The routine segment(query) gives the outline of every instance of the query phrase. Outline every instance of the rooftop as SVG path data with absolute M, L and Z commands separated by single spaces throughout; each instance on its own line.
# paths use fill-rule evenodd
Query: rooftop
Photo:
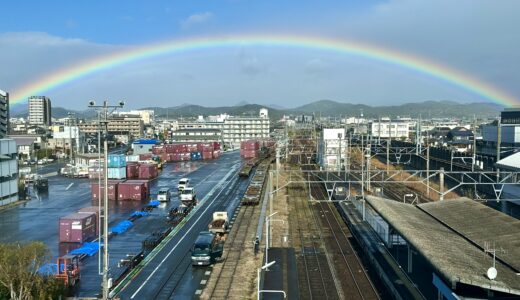
M 506 169 L 514 171 L 520 171 L 520 152 L 518 152 L 500 160 L 495 164 L 498 168 L 502 169 Z
M 492 209 L 478 202 L 465 198 L 422 204 L 416 206 L 373 196 L 367 196 L 366 200 L 376 211 L 386 221 L 425 258 L 429 261 L 438 274 L 452 287 L 462 284 L 513 294 L 520 295 L 520 276 L 517 275 L 520 264 L 520 221 Z M 485 275 L 488 268 L 492 266 L 492 256 L 484 252 L 486 243 L 503 251 L 497 251 L 496 268 L 499 274 L 495 280 L 488 279 Z

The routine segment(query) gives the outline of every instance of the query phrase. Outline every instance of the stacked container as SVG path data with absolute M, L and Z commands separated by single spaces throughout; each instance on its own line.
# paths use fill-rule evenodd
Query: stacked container
M 139 160 L 142 161 L 151 160 L 153 156 L 152 154 L 140 154 L 139 156 Z
M 127 164 L 125 155 L 121 154 L 122 155 L 109 155 L 108 158 L 108 178 L 111 179 L 126 179 L 126 166 Z
M 95 238 L 96 234 L 96 213 L 74 213 L 61 218 L 60 217 L 59 224 L 59 238 L 60 242 L 77 243 L 82 243 L 91 239 Z
M 126 171 L 127 179 L 137 179 L 139 176 L 139 164 L 137 163 L 132 162 L 128 162 L 126 167 Z
M 85 207 L 78 210 L 78 213 L 83 214 L 89 214 L 94 213 L 95 215 L 95 220 L 96 234 L 98 234 L 100 230 L 99 226 L 100 214 L 100 210 L 98 206 L 88 206 L 90 207 Z M 104 209 L 101 209 L 101 213 L 103 210 Z
M 140 164 L 139 167 L 139 179 L 152 179 L 158 176 L 158 172 L 157 165 L 155 164 Z
M 248 141 L 243 141 L 241 142 L 240 153 L 241 157 L 246 158 L 253 158 L 257 156 L 260 144 L 257 140 L 246 140 Z

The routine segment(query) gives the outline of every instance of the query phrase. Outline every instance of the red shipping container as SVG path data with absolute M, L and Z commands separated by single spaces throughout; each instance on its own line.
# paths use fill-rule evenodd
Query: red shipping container
M 210 150 L 209 152 L 202 152 L 202 159 L 205 160 L 211 160 L 213 158 L 213 154 Z
M 221 150 L 221 146 L 220 142 L 213 142 L 213 146 L 214 150 Z
M 88 206 L 90 207 L 85 207 L 78 210 L 78 213 L 94 213 L 96 218 L 95 222 L 96 230 L 96 234 L 98 234 L 100 229 L 98 225 L 99 225 L 100 215 L 100 210 L 99 206 Z M 103 212 L 103 208 L 101 208 L 101 212 Z
M 166 162 L 170 161 L 169 160 L 169 155 L 171 154 L 167 153 L 163 153 L 159 156 L 161 157 L 161 161 Z
M 59 223 L 59 238 L 60 242 L 82 243 L 90 240 L 96 237 L 96 217 L 95 213 L 74 213 L 60 218 Z
M 219 158 L 221 154 L 219 150 L 215 150 L 217 151 L 213 151 L 213 158 L 215 159 Z
M 140 154 L 139 156 L 139 160 L 142 161 L 151 160 L 153 155 L 151 154 Z
M 117 200 L 118 185 L 123 181 L 115 181 L 109 180 L 108 183 L 108 200 Z M 92 182 L 91 185 L 91 189 L 92 199 L 96 200 L 99 199 L 103 199 L 104 191 L 104 185 L 102 181 L 101 188 L 101 195 L 99 195 L 99 186 L 98 182 Z
M 159 155 L 165 152 L 165 150 L 164 146 L 153 146 L 152 149 L 152 153 L 156 155 Z
M 255 140 L 248 140 L 246 141 L 242 141 L 241 143 L 241 147 L 239 148 L 246 150 L 258 150 L 259 148 L 259 142 Z
M 134 200 L 141 201 L 147 199 L 147 189 L 143 182 L 135 181 L 125 181 L 127 182 L 120 183 L 118 187 L 118 200 Z
M 151 179 L 157 177 L 158 174 L 157 165 L 153 164 L 141 164 L 139 168 L 139 179 Z
M 252 158 L 256 157 L 257 150 L 247 150 L 241 149 L 240 152 L 240 156 L 244 158 Z
M 126 173 L 128 179 L 133 179 L 138 178 L 139 172 L 139 164 L 137 163 L 133 163 L 127 162 Z
M 82 246 L 81 244 L 77 243 L 59 243 L 59 257 L 64 256 L 68 254 L 72 251 Z
M 150 195 L 150 181 L 148 180 L 134 180 L 130 181 L 126 181 L 132 183 L 144 184 L 146 191 L 146 197 L 147 199 Z

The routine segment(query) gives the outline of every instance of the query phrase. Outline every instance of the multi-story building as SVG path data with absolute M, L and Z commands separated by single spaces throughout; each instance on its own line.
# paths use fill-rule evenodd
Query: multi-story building
M 129 115 L 136 115 L 140 116 L 143 121 L 143 124 L 146 125 L 150 125 L 154 120 L 154 111 L 152 110 L 132 110 L 128 112 L 116 112 L 116 115 L 122 116 Z
M 500 121 L 500 139 L 501 143 L 500 145 L 501 159 L 511 154 L 520 148 L 520 108 L 507 108 L 501 112 Z M 482 140 L 477 143 L 477 154 L 480 154 L 492 156 L 496 156 L 497 152 L 497 144 L 499 132 L 498 127 L 498 122 L 496 121 L 482 126 Z
M 323 129 L 322 139 L 319 144 L 318 155 L 318 159 L 321 166 L 324 170 L 336 170 L 345 169 L 346 158 L 348 151 L 347 150 L 348 145 L 346 137 L 346 132 L 344 128 L 330 128 L 328 129 Z
M 31 96 L 28 103 L 29 107 L 29 113 L 28 120 L 29 124 L 33 125 L 44 126 L 50 126 L 52 122 L 51 115 L 52 110 L 51 109 L 51 101 L 48 97 L 44 96 Z
M 240 146 L 240 142 L 246 140 L 251 139 L 268 138 L 270 130 L 270 122 L 267 109 L 261 109 L 258 117 L 229 117 L 224 120 L 222 138 L 224 143 L 233 147 L 236 148 Z
M 113 135 L 117 138 L 122 141 L 127 141 L 131 139 L 134 139 L 143 137 L 144 125 L 142 120 L 140 116 L 136 115 L 119 115 L 117 116 L 111 116 L 108 120 L 108 132 Z M 91 134 L 99 132 L 99 127 L 98 122 L 92 121 L 78 124 L 79 129 L 86 134 Z
M 6 137 L 6 136 L 9 132 L 9 95 L 7 92 L 0 90 L 0 139 Z
M 373 137 L 388 138 L 404 139 L 408 139 L 410 134 L 410 128 L 413 127 L 414 123 L 411 119 L 400 119 L 392 120 L 389 118 L 382 118 L 379 120 L 375 120 L 371 122 L 369 127 L 370 133 Z
M 18 177 L 17 154 L 17 149 L 15 141 L 11 139 L 0 139 L 0 206 L 6 205 L 13 202 L 18 201 Z

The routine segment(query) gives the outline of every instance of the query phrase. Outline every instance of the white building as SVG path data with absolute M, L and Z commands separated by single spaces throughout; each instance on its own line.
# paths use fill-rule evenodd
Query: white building
M 33 125 L 44 126 L 51 126 L 51 101 L 48 97 L 42 96 L 31 96 L 28 103 L 29 107 L 29 113 L 28 120 L 29 124 Z
M 260 139 L 269 137 L 270 129 L 270 122 L 267 109 L 261 109 L 258 117 L 229 117 L 224 120 L 222 131 L 222 137 L 224 144 L 230 145 L 234 148 L 240 147 L 240 142 L 251 139 Z
M 121 116 L 130 115 L 136 115 L 140 116 L 142 120 L 144 125 L 149 125 L 154 121 L 155 115 L 153 110 L 132 110 L 128 112 L 116 112 L 116 114 Z
M 9 95 L 7 92 L 0 90 L 0 139 L 6 137 L 9 132 Z
M 84 143 L 85 137 L 84 133 L 79 130 L 78 126 L 56 125 L 52 127 L 53 139 L 63 141 L 64 145 L 64 149 L 70 150 L 70 145 L 69 140 L 73 141 L 72 143 L 75 148 L 76 153 L 78 153 L 82 144 Z
M 392 120 L 389 118 L 382 118 L 379 120 L 375 120 L 370 123 L 369 128 L 370 134 L 374 137 L 404 139 L 402 138 L 408 139 L 410 134 L 410 128 L 414 126 L 415 122 L 410 119 L 400 119 Z
M 17 149 L 15 141 L 11 139 L 0 139 L 0 206 L 6 205 L 13 202 L 18 201 L 18 177 L 17 154 Z
M 338 128 L 332 129 L 323 129 L 322 138 L 320 142 L 318 155 L 321 167 L 325 170 L 334 170 L 345 169 L 345 166 L 347 155 L 348 140 L 346 138 L 346 132 L 344 128 Z

